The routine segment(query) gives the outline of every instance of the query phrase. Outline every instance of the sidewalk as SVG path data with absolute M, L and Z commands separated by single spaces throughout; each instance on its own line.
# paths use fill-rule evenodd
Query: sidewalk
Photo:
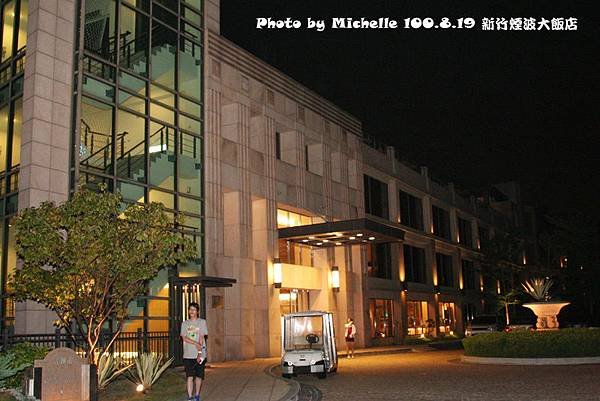
M 232 361 L 217 363 L 210 363 L 206 370 L 206 379 L 202 391 L 202 401 L 280 401 L 295 400 L 299 390 L 298 382 L 286 380 L 269 374 L 270 368 L 280 362 L 280 358 L 264 358 L 246 361 Z
M 247 361 L 233 361 L 214 363 L 210 363 L 206 370 L 206 379 L 202 391 L 202 401 L 295 401 L 301 388 L 295 380 L 286 380 L 269 372 L 271 368 L 280 363 L 280 358 L 261 358 Z M 355 349 L 356 357 L 379 354 L 388 354 L 419 351 L 425 351 L 427 346 L 404 346 L 398 345 Z M 338 351 L 338 358 L 346 358 L 345 349 Z

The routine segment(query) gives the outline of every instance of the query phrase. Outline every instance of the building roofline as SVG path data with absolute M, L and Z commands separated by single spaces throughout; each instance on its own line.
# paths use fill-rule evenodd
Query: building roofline
M 316 113 L 337 124 L 347 131 L 362 138 L 362 122 L 354 116 L 302 84 L 278 70 L 256 56 L 220 35 L 208 29 L 208 54 L 213 57 L 223 62 L 231 65 L 245 74 L 263 83 L 270 88 L 283 94 Z

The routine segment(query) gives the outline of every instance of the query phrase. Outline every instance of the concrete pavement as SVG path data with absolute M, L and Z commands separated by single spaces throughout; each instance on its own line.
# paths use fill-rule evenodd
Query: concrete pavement
M 231 361 L 219 363 L 211 363 L 206 371 L 206 379 L 202 391 L 202 401 L 296 401 L 301 387 L 297 381 L 283 379 L 277 369 L 273 374 L 270 369 L 279 364 L 280 358 L 266 358 L 247 361 Z M 413 347 L 401 346 L 386 346 L 360 349 L 355 349 L 356 358 L 368 355 L 411 352 Z M 339 350 L 339 358 L 346 358 L 345 350 Z
M 206 370 L 206 378 L 202 390 L 202 401 L 291 401 L 296 399 L 300 387 L 297 382 L 289 380 L 270 374 L 270 368 L 279 363 L 280 358 L 270 358 L 266 359 L 258 359 L 247 361 L 231 361 L 219 363 L 210 363 Z

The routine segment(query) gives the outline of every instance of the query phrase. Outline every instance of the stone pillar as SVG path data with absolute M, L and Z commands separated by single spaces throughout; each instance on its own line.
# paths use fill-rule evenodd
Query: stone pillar
M 19 186 L 19 210 L 37 206 L 44 201 L 64 202 L 68 199 L 69 187 L 69 157 L 71 130 L 73 68 L 73 59 L 76 17 L 75 0 L 29 1 L 27 44 L 27 60 L 25 64 L 23 106 L 23 121 Z M 54 331 L 53 322 L 57 318 L 54 313 L 33 302 L 16 304 L 16 316 L 15 329 L 16 333 L 50 333 Z

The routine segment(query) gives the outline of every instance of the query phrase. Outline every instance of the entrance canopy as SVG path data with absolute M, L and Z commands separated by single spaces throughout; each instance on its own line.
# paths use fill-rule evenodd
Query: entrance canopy
M 186 285 L 190 286 L 195 285 L 199 285 L 205 287 L 232 287 L 236 283 L 236 279 L 218 277 L 208 276 L 193 276 L 189 277 L 181 277 L 172 279 L 175 286 L 180 285 Z
M 394 224 L 381 222 L 367 217 L 365 218 L 347 220 L 283 228 L 278 229 L 279 238 L 298 243 L 307 245 L 323 247 L 332 246 L 351 245 L 365 243 L 386 243 L 402 241 L 405 233 L 399 226 Z

